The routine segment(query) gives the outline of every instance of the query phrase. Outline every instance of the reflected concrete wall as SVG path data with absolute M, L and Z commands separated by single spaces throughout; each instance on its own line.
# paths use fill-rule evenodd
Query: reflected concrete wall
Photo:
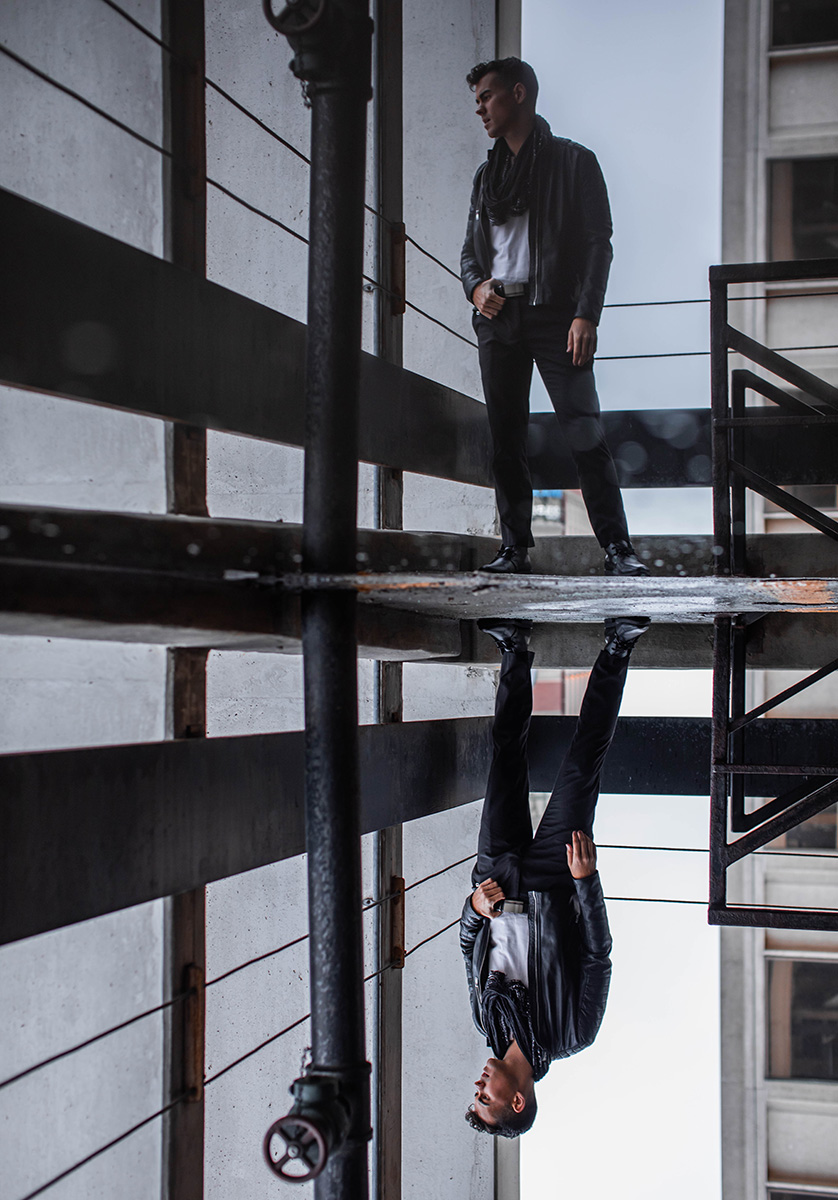
M 7 1014 L 0 1046 L 0 1079 L 159 1003 L 164 993 L 164 905 L 154 903 L 0 949 L 0 999 Z M 4 58 L 0 58 L 4 119 L 0 133 L 0 185 L 151 253 L 163 254 L 163 166 L 161 156 Z M 433 253 L 456 268 L 473 170 L 486 148 L 463 77 L 475 60 L 494 55 L 495 4 L 457 0 L 453 4 L 405 5 L 405 193 L 407 230 Z M 166 655 L 165 648 L 7 637 L 0 660 L 0 752 L 153 740 L 166 736 Z M 167 507 L 164 423 L 4 388 L 0 393 L 0 500 L 94 509 L 163 513 Z M 165 1097 L 163 1022 L 152 1017 L 1 1092 L 0 1113 L 10 1150 L 4 1168 L 4 1186 L 13 1200 L 161 1107 Z M 306 245 L 292 234 L 307 232 L 308 168 L 298 156 L 244 117 L 212 85 L 207 88 L 208 176 L 292 229 L 286 233 L 208 185 L 208 277 L 297 319 L 305 319 Z M 413 1072 L 430 1039 L 440 1036 L 451 1084 L 428 1130 L 405 1127 L 405 1193 L 485 1200 L 492 1192 L 492 1143 L 473 1136 L 462 1121 L 475 1047 L 454 931 L 418 951 L 405 974 L 407 1071 Z M 0 6 L 0 39 L 18 53 L 158 144 L 163 141 L 161 51 L 100 0 L 82 0 L 64 8 L 35 1 Z M 281 1195 L 260 1159 L 266 1125 L 289 1106 L 288 1090 L 309 1037 L 306 1023 L 208 1086 L 206 1188 L 209 1197 Z M 250 0 L 210 0 L 207 5 L 207 76 L 307 155 L 310 119 L 287 63 L 289 50 Z M 302 858 L 212 885 L 207 896 L 208 979 L 306 931 L 305 863 Z M 207 994 L 207 1074 L 212 1075 L 308 1009 L 305 944 L 230 977 Z M 301 663 L 293 657 L 212 652 L 208 664 L 209 736 L 228 736 L 303 727 Z M 208 504 L 212 515 L 301 521 L 302 451 L 211 432 L 208 441 Z M 161 1195 L 161 1124 L 156 1122 L 52 1189 L 55 1200 L 157 1200 Z M 486 714 L 493 708 L 495 671 L 416 664 L 405 670 L 406 719 Z M 496 523 L 492 492 L 411 475 L 405 487 L 405 527 L 489 534 Z M 475 350 L 414 313 L 405 327 L 406 365 L 471 394 L 479 392 Z M 407 869 L 416 877 L 472 850 L 479 813 L 469 807 L 408 831 Z M 470 339 L 470 310 L 457 281 L 412 249 L 408 267 L 408 298 Z M 409 938 L 420 939 L 458 914 L 468 871 L 442 876 L 409 911 Z M 373 469 L 361 465 L 358 523 L 373 525 Z M 133 0 L 126 10 L 149 29 L 160 32 L 160 0 Z M 359 668 L 359 718 L 373 719 L 373 665 Z M 374 218 L 367 217 L 365 273 L 373 275 Z M 372 296 L 364 294 L 364 345 L 372 346 Z M 68 365 L 86 331 L 68 330 Z M 371 919 L 365 949 L 372 970 Z M 411 102 L 422 83 L 424 110 Z

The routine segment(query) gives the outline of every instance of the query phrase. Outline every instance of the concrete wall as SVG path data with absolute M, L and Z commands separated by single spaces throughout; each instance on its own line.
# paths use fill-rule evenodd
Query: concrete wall
M 0 1080 L 161 1001 L 163 993 L 165 913 L 157 902 L 0 949 L 0 995 L 7 1018 L 0 1047 Z M 0 184 L 155 255 L 164 253 L 163 170 L 160 155 L 0 56 L 4 117 L 0 134 Z M 473 62 L 494 52 L 494 3 L 459 0 L 446 6 L 405 5 L 405 186 L 407 231 L 436 255 L 456 267 L 473 169 L 485 150 L 463 77 Z M 2 752 L 162 739 L 166 735 L 165 648 L 6 637 L 0 657 Z M 6 388 L 0 390 L 0 500 L 151 513 L 167 510 L 163 423 Z M 3 1190 L 14 1200 L 159 1108 L 165 1096 L 163 1022 L 153 1016 L 0 1092 L 0 1114 L 7 1137 Z M 407 1088 L 430 1041 L 445 1061 L 446 1094 L 427 1127 L 405 1124 L 405 1194 L 486 1198 L 492 1191 L 492 1145 L 472 1135 L 460 1118 L 469 1096 L 474 1044 L 454 931 L 418 951 L 405 972 Z M 65 9 L 33 1 L 0 7 L 0 40 L 153 141 L 163 139 L 161 51 L 100 0 L 83 0 Z M 269 1123 L 285 1110 L 309 1031 L 306 1023 L 207 1087 L 206 1194 L 212 1198 L 286 1193 L 261 1162 L 261 1139 Z M 289 50 L 250 0 L 208 0 L 207 75 L 306 154 L 310 119 L 287 65 Z M 306 246 L 208 186 L 208 276 L 299 320 L 305 317 Z M 214 884 L 207 892 L 208 979 L 298 935 L 307 925 L 303 858 Z M 207 90 L 208 176 L 298 232 L 306 232 L 308 168 L 298 157 L 244 117 L 210 86 Z M 207 1076 L 308 1010 L 305 944 L 231 976 L 207 993 Z M 208 664 L 208 734 L 223 737 L 303 727 L 301 662 L 293 657 L 212 652 Z M 208 437 L 208 504 L 212 515 L 301 520 L 302 451 L 213 432 Z M 153 1200 L 161 1195 L 161 1123 L 155 1122 L 52 1189 L 56 1199 Z M 495 675 L 492 670 L 415 664 L 405 671 L 405 719 L 474 715 L 492 711 Z M 408 476 L 405 486 L 405 527 L 485 533 L 495 526 L 491 492 Z M 430 322 L 411 313 L 404 330 L 406 364 L 474 395 L 478 390 L 475 351 Z M 416 878 L 470 852 L 479 813 L 471 807 L 418 824 L 406 832 L 406 870 Z M 470 337 L 469 308 L 456 281 L 411 249 L 407 292 L 412 301 Z M 410 894 L 422 903 L 408 906 L 408 939 L 419 940 L 457 915 L 468 875 L 462 868 Z M 373 718 L 373 666 L 359 665 L 359 718 Z M 159 33 L 159 0 L 125 0 L 126 11 Z M 359 523 L 372 525 L 372 468 L 361 466 Z M 364 346 L 372 348 L 372 296 L 364 295 Z M 367 219 L 365 273 L 373 275 L 373 218 Z M 67 331 L 70 358 L 87 331 Z M 426 106 L 419 112 L 410 100 L 421 82 Z

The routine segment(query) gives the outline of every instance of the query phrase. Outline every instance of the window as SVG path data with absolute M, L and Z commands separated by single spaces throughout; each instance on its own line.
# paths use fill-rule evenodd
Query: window
M 821 1079 L 838 1080 L 838 961 L 803 961 L 787 959 L 769 959 L 767 965 L 768 1021 L 768 1076 L 774 1078 Z
M 771 257 L 776 260 L 834 257 L 838 254 L 838 157 L 806 158 L 772 161 L 771 166 Z
M 838 1195 L 838 1191 L 822 1192 L 813 1192 L 807 1188 L 805 1191 L 770 1188 L 768 1192 L 768 1200 L 803 1200 L 804 1196 L 806 1200 L 834 1200 Z
M 772 11 L 772 48 L 820 44 L 838 40 L 838 6 L 834 0 L 774 0 Z
M 824 849 L 838 849 L 836 816 L 838 812 L 838 806 L 833 805 L 787 832 L 785 845 L 789 848 Z

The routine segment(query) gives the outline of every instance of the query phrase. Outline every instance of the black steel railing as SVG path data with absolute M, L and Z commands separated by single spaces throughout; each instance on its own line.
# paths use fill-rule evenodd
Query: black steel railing
M 838 459 L 829 430 L 838 430 L 838 388 L 728 324 L 728 288 L 740 284 L 834 281 L 838 278 L 838 259 L 731 265 L 711 268 L 711 364 L 714 532 L 717 575 L 749 575 L 747 490 L 753 491 L 826 536 L 838 540 L 838 522 L 786 489 L 791 484 L 838 483 Z M 728 870 L 736 863 L 833 804 L 838 796 L 838 764 L 782 762 L 782 748 L 776 747 L 776 760 L 755 762 L 749 750 L 748 731 L 763 715 L 838 670 L 838 658 L 768 700 L 747 709 L 747 647 L 762 619 L 748 613 L 715 619 L 711 803 L 709 920 L 714 924 L 838 930 L 838 909 L 727 903 Z M 793 785 L 754 809 L 746 809 L 749 781 L 772 776 L 793 781 Z M 758 368 L 729 368 L 732 351 Z M 748 392 L 760 397 L 758 405 L 747 405 Z M 795 439 L 794 452 L 788 453 L 788 439 Z

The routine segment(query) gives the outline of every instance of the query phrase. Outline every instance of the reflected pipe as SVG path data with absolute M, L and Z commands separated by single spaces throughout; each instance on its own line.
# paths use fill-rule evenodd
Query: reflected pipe
M 276 17 L 264 0 L 269 22 L 287 36 L 296 54 L 290 68 L 303 80 L 312 112 L 304 498 L 303 570 L 326 574 L 355 572 L 359 395 L 365 171 L 366 109 L 370 94 L 371 25 L 366 0 L 294 0 Z M 314 1183 L 315 1200 L 367 1200 L 367 1148 L 370 1131 L 369 1065 L 365 1059 L 359 781 L 357 733 L 356 593 L 312 592 L 302 596 L 306 770 L 305 794 L 309 908 L 312 1074 L 326 1074 L 337 1080 L 341 1101 L 348 1104 L 350 1116 L 345 1140 L 334 1146 Z

